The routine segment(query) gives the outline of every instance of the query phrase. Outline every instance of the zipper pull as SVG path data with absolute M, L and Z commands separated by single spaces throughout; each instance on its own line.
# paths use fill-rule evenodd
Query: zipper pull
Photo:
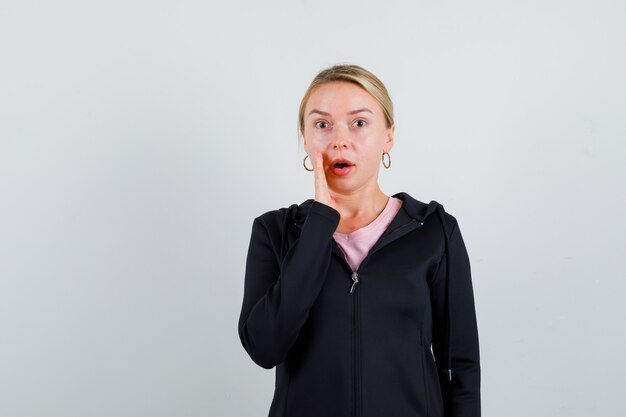
M 358 273 L 355 271 L 353 271 L 352 276 L 353 283 L 351 287 L 350 292 L 352 294 L 354 290 L 356 285 L 359 281 L 358 277 Z

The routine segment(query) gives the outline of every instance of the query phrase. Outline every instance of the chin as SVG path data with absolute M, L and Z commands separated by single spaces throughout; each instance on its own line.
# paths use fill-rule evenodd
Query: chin
M 346 181 L 338 180 L 340 181 L 335 181 L 331 183 L 329 181 L 328 184 L 329 188 L 334 191 L 344 193 L 350 192 L 355 190 L 359 188 L 357 184 L 356 184 L 352 181 Z

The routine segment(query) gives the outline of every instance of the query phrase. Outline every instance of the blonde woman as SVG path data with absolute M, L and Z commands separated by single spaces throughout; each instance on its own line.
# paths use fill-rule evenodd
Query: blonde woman
M 299 127 L 305 150 L 304 168 L 313 172 L 315 198 L 265 213 L 254 219 L 246 263 L 244 296 L 238 328 L 242 344 L 254 362 L 267 369 L 276 367 L 275 391 L 269 417 L 318 417 L 381 416 L 480 417 L 480 370 L 478 335 L 469 259 L 457 220 L 437 202 L 424 203 L 403 192 L 387 196 L 377 183 L 380 166 L 390 169 L 394 134 L 393 106 L 385 86 L 374 74 L 357 65 L 338 65 L 321 71 L 313 80 L 300 104 Z

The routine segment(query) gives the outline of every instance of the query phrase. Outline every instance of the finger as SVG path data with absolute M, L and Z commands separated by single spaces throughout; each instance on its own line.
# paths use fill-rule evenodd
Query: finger
M 323 157 L 321 153 L 322 152 L 317 152 L 316 157 L 316 164 L 315 168 L 316 172 L 316 178 L 319 182 L 320 187 L 326 183 L 326 180 L 324 172 Z
M 328 196 L 327 197 L 328 192 L 326 179 L 324 171 L 323 159 L 322 152 L 317 152 L 315 159 L 315 183 L 316 199 L 322 202 L 326 203 Z

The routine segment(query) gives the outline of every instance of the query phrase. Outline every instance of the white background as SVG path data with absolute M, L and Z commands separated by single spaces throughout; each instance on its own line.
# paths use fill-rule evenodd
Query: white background
M 298 102 L 316 72 L 335 63 L 356 63 L 374 72 L 388 87 L 396 108 L 396 140 L 390 170 L 381 169 L 380 183 L 386 194 L 405 191 L 422 201 L 437 200 L 458 219 L 471 258 L 480 334 L 484 416 L 623 416 L 626 412 L 624 389 L 626 240 L 625 220 L 626 2 L 605 0 L 467 1 L 287 1 L 273 2 L 148 1 L 1 1 L 0 6 L 0 415 L 8 417 L 267 416 L 275 373 L 256 366 L 242 349 L 237 334 L 246 252 L 254 216 L 313 197 L 313 176 L 302 168 L 303 149 L 296 136 Z

